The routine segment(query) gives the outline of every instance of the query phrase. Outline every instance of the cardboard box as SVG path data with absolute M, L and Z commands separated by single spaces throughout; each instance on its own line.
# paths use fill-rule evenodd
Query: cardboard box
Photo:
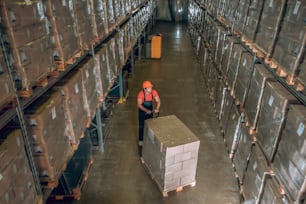
M 240 184 L 243 184 L 245 173 L 248 163 L 251 152 L 254 145 L 250 135 L 249 135 L 247 127 L 241 126 L 239 134 L 239 139 L 237 142 L 237 146 L 234 155 L 233 160 Z
M 234 44 L 232 50 L 229 60 L 227 75 L 225 75 L 229 87 L 233 90 L 235 86 L 236 81 L 239 67 L 241 60 L 243 54 L 247 52 L 245 48 L 240 44 Z
M 260 198 L 260 203 L 292 203 L 294 202 L 290 201 L 286 195 L 286 194 L 280 192 L 279 185 L 278 187 L 277 183 L 273 177 L 269 177 L 271 178 L 267 178 L 264 184 L 264 187 L 261 199 Z
M 25 120 L 27 127 L 32 153 L 33 153 L 35 162 L 38 168 L 38 172 L 39 176 L 43 177 L 47 175 L 54 180 L 59 176 L 58 174 L 72 152 L 71 139 L 67 133 L 69 129 L 65 122 L 66 118 L 64 107 L 64 98 L 59 91 L 52 90 L 41 97 L 40 100 L 32 104 L 29 108 L 25 110 Z
M 259 114 L 257 130 L 257 140 L 261 147 L 262 147 L 265 154 L 270 161 L 272 161 L 280 139 L 287 115 L 288 109 L 290 104 L 298 103 L 297 99 L 286 89 L 278 82 L 268 82 L 266 86 L 264 91 L 261 105 L 261 109 Z
M 46 15 L 51 25 L 50 39 L 52 43 L 54 52 L 53 55 L 56 60 L 60 61 L 65 62 L 81 49 L 81 44 L 79 36 L 77 30 L 77 26 L 74 17 L 73 8 L 68 2 L 68 0 L 58 1 L 47 0 L 45 3 L 46 11 Z
M 102 90 L 99 89 L 102 87 L 100 76 L 100 66 L 99 68 L 92 57 L 91 59 L 86 62 L 80 69 L 82 76 L 83 97 L 83 101 L 85 102 L 85 108 L 87 111 L 87 116 L 92 119 L 95 115 L 99 102 L 102 96 Z
M 230 61 L 233 48 L 234 45 L 238 43 L 237 42 L 236 39 L 230 36 L 227 36 L 225 40 L 225 41 L 222 52 L 221 67 L 221 71 L 223 72 L 223 76 L 227 76 L 229 65 L 229 61 Z
M 265 178 L 264 174 L 269 174 L 270 170 L 267 164 L 267 161 L 265 157 L 260 148 L 256 145 L 254 146 L 253 146 L 249 161 L 245 175 L 243 182 L 243 191 L 244 197 L 246 201 L 255 201 L 260 198 L 259 197 L 260 190 L 265 180 Z
M 250 86 L 246 100 L 244 106 L 248 120 L 249 125 L 252 129 L 256 129 L 260 109 L 260 105 L 262 100 L 263 93 L 267 82 L 270 81 L 276 81 L 272 73 L 271 73 L 261 64 L 255 64 L 254 70 L 251 81 Z
M 184 124 L 174 115 L 170 115 L 148 120 L 145 121 L 145 133 L 142 154 L 144 162 L 150 171 L 159 188 L 163 192 L 168 192 L 184 186 L 193 184 L 195 181 L 199 147 L 200 143 L 199 139 L 192 133 L 188 127 Z
M 76 70 L 74 74 L 73 72 L 66 78 L 69 78 L 65 81 L 61 80 L 63 81 L 57 84 L 56 90 L 60 91 L 60 92 L 64 98 L 64 102 L 63 104 L 66 116 L 67 116 L 66 120 L 66 124 L 72 132 L 72 136 L 71 141 L 72 145 L 78 145 L 80 138 L 84 136 L 85 131 L 88 120 L 87 111 L 84 106 L 85 102 L 84 101 L 83 94 L 82 73 Z
M 249 89 L 250 82 L 252 75 L 254 67 L 254 61 L 255 61 L 254 57 L 251 53 L 247 52 L 243 52 L 241 58 L 239 65 L 238 71 L 236 79 L 236 82 L 233 88 L 235 97 L 239 100 L 241 106 L 244 106 L 244 102 L 248 91 Z
M 240 131 L 242 122 L 242 117 L 239 112 L 237 107 L 236 106 L 232 106 L 232 107 L 229 114 L 229 119 L 228 119 L 224 133 L 225 142 L 226 142 L 230 157 L 232 157 L 236 150 L 238 140 L 239 140 Z
M 305 151 L 306 131 L 305 127 L 306 123 L 306 110 L 305 106 L 301 105 L 291 105 L 289 109 L 287 118 L 286 122 L 278 148 L 276 152 L 275 158 L 273 161 L 273 167 L 277 169 L 278 175 L 277 175 L 287 192 L 290 197 L 294 200 L 303 199 L 305 198 L 305 194 L 299 195 L 299 191 L 304 192 L 306 189 L 304 189 L 306 173 L 305 162 Z

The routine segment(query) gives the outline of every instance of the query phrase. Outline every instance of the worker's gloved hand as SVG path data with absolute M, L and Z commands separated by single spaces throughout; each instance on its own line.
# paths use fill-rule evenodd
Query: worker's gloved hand
M 154 112 L 155 113 L 159 113 L 159 109 L 155 109 Z
M 145 113 L 149 115 L 153 113 L 151 110 L 150 110 Z

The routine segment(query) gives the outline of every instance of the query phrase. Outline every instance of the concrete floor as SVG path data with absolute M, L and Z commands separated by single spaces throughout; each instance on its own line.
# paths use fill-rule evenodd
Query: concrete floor
M 94 163 L 91 169 L 89 177 L 80 200 L 75 202 L 79 204 L 97 203 L 114 204 L 231 204 L 240 203 L 239 191 L 237 182 L 219 127 L 202 75 L 199 64 L 194 53 L 190 39 L 185 25 L 166 23 L 156 23 L 153 33 L 163 33 L 162 60 L 146 60 L 136 61 L 136 66 L 129 80 L 130 95 L 126 103 L 117 105 L 111 119 L 111 134 L 105 139 L 105 152 L 102 154 L 94 152 Z M 151 80 L 159 92 L 162 103 L 160 116 L 174 114 L 184 122 L 198 137 L 201 141 L 197 171 L 196 187 L 186 187 L 180 192 L 170 192 L 168 197 L 164 198 L 151 178 L 146 172 L 139 159 L 137 144 L 137 116 L 136 97 L 143 80 Z

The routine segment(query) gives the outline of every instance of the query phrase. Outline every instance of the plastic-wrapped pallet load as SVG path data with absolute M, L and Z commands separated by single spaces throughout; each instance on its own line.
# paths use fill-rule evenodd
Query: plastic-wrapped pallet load
M 5 140 L 0 146 L 0 158 L 1 162 L 0 169 L 0 204 L 16 204 L 20 203 L 27 204 L 38 204 L 42 203 L 41 197 L 36 192 L 33 178 L 27 158 L 22 137 L 21 130 L 13 130 L 8 133 L 4 133 L 7 138 Z
M 277 63 L 277 64 L 281 65 L 282 69 L 293 78 L 298 72 L 296 65 L 300 64 L 299 63 L 300 54 L 303 50 L 305 46 L 305 23 L 306 3 L 305 1 L 295 0 L 288 0 L 287 5 L 283 21 L 281 27 L 280 32 L 277 39 L 275 50 L 273 57 Z
M 264 153 L 270 161 L 272 161 L 276 151 L 278 144 L 280 140 L 283 128 L 285 124 L 285 120 L 287 116 L 288 109 L 290 104 L 297 104 L 298 102 L 295 97 L 278 82 L 268 82 L 265 88 L 263 95 L 260 111 L 258 118 L 257 133 L 257 141 L 263 149 Z
M 237 147 L 234 155 L 233 162 L 235 166 L 236 171 L 240 184 L 242 184 L 244 178 L 248 163 L 254 144 L 253 140 L 252 142 L 252 137 L 248 134 L 248 130 L 245 126 L 241 126 L 239 136 L 239 138 L 237 142 Z
M 143 161 L 149 172 L 154 179 L 163 195 L 163 196 L 167 196 L 167 192 L 174 190 L 178 190 L 185 186 L 194 186 L 195 184 L 196 171 L 200 141 L 191 131 L 191 130 L 174 115 L 170 115 L 147 120 L 145 123 L 145 132 L 142 156 Z
M 41 1 L 36 1 L 29 4 L 25 3 L 23 4 L 16 1 L 9 1 L 5 0 L 0 2 L 0 6 L 1 26 L 3 26 L 5 32 L 4 37 L 5 44 L 9 45 L 9 58 L 12 64 L 12 68 L 14 71 L 14 77 L 18 90 L 21 90 L 20 94 L 25 97 L 28 97 L 32 95 L 32 88 L 36 86 L 44 86 L 48 75 L 54 70 L 54 64 L 52 58 L 52 51 L 48 34 L 48 28 L 43 10 L 43 5 Z
M 271 73 L 261 64 L 255 64 L 254 71 L 252 75 L 247 97 L 245 100 L 245 102 L 244 106 L 248 120 L 247 122 L 250 127 L 252 130 L 256 129 L 258 118 L 259 116 L 260 106 L 265 87 L 268 81 L 276 81 L 272 73 Z
M 291 105 L 289 109 L 285 127 L 284 128 L 280 142 L 274 159 L 272 165 L 277 174 L 277 176 L 284 187 L 286 192 L 290 197 L 292 199 L 298 203 L 303 200 L 305 200 L 305 191 L 306 193 L 305 184 L 306 184 L 305 179 L 306 175 L 305 170 L 305 149 L 306 133 L 305 129 L 306 121 L 306 110 L 305 106 L 301 105 Z

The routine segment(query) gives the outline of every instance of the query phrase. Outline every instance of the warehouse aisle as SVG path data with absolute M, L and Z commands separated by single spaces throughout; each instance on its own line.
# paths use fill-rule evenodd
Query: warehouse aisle
M 86 185 L 80 201 L 74 203 L 137 204 L 156 204 L 160 203 L 169 204 L 210 204 L 239 203 L 239 191 L 233 168 L 229 159 L 223 139 L 219 130 L 219 126 L 203 80 L 199 65 L 195 56 L 185 25 L 178 25 L 167 23 L 157 23 L 154 29 L 154 33 L 162 33 L 163 39 L 162 60 L 146 60 L 136 61 L 136 67 L 129 81 L 130 94 L 126 103 L 117 105 L 111 119 L 111 134 L 106 137 L 104 154 L 95 152 L 93 165 Z M 197 183 L 195 187 L 187 187 L 181 192 L 170 192 L 168 197 L 163 198 L 156 185 L 145 171 L 139 159 L 137 148 L 137 117 L 136 96 L 141 87 L 142 80 L 151 80 L 159 92 L 162 103 L 160 116 L 174 114 L 186 124 L 198 137 L 201 141 L 196 179 Z

